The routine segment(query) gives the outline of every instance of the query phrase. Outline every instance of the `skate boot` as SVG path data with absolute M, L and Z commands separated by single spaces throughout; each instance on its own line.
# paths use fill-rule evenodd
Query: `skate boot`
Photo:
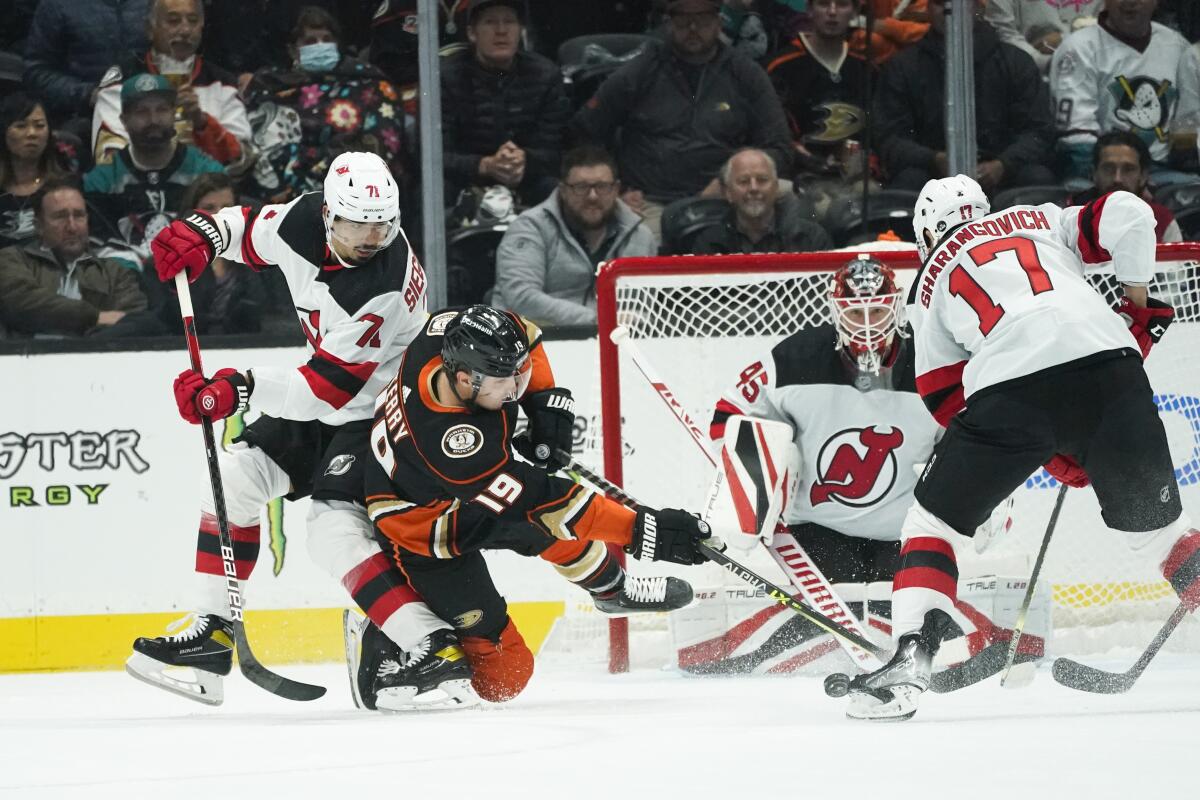
M 171 624 L 167 635 L 154 638 L 139 637 L 133 644 L 134 652 L 126 662 L 126 672 L 139 680 L 199 702 L 219 706 L 223 701 L 223 677 L 232 670 L 233 630 L 230 622 L 216 615 L 193 613 Z
M 404 660 L 403 652 L 367 618 L 347 609 L 343 613 L 343 628 L 348 671 L 352 697 L 357 708 L 376 709 L 375 681 L 381 666 L 387 660 L 398 663 Z
M 694 593 L 690 583 L 675 577 L 637 577 L 626 574 L 616 587 L 605 592 L 592 594 L 596 609 L 610 616 L 625 616 L 635 613 L 672 611 L 688 605 L 693 599 Z
M 471 684 L 472 672 L 466 653 L 460 644 L 456 633 L 449 629 L 441 629 L 427 636 L 416 649 L 401 660 L 390 658 L 383 659 L 376 673 L 374 688 L 376 705 L 379 710 L 397 712 L 452 709 L 473 706 L 480 702 Z
M 954 624 L 949 615 L 939 609 L 927 611 L 920 631 L 900 636 L 895 653 L 889 662 L 876 671 L 853 677 L 848 686 L 850 701 L 846 714 L 848 718 L 876 721 L 904 721 L 916 714 L 918 696 L 929 688 L 932 671 L 932 662 L 945 633 Z

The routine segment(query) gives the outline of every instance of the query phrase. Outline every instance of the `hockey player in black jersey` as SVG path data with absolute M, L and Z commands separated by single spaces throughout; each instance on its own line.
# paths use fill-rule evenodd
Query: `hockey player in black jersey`
M 381 694 L 412 683 L 414 670 L 442 676 L 465 675 L 458 649 L 466 656 L 475 690 L 486 700 L 503 701 L 518 695 L 532 675 L 533 659 L 489 575 L 481 550 L 506 549 L 548 561 L 567 579 L 589 592 L 600 610 L 617 614 L 677 609 L 692 600 L 691 586 L 677 578 L 638 578 L 627 576 L 605 545 L 617 545 L 639 558 L 694 564 L 705 561 L 696 544 L 710 535 L 706 525 L 693 515 L 680 510 L 629 509 L 554 472 L 563 465 L 557 452 L 570 450 L 574 415 L 571 393 L 556 384 L 535 324 L 483 305 L 463 310 L 435 312 L 405 353 L 398 374 L 377 399 L 367 478 L 367 507 L 381 543 L 434 613 L 454 624 L 434 633 L 405 668 L 377 682 Z M 529 436 L 513 439 L 519 406 L 529 418 Z
M 375 543 L 362 501 L 363 468 L 374 398 L 394 372 L 406 347 L 426 320 L 425 276 L 399 224 L 399 189 L 383 161 L 373 154 L 351 152 L 334 159 L 321 192 L 305 194 L 286 205 L 268 205 L 259 210 L 231 206 L 211 216 L 198 211 L 164 229 L 152 243 L 158 275 L 167 282 L 184 269 L 193 281 L 216 256 L 234 259 L 256 270 L 279 269 L 285 277 L 309 348 L 309 359 L 295 366 L 222 369 L 207 377 L 187 369 L 175 381 L 175 395 L 181 417 L 190 422 L 225 418 L 250 405 L 262 414 L 219 459 L 238 579 L 249 579 L 260 550 L 260 511 L 272 498 L 313 498 L 306 526 L 308 548 L 315 562 L 343 585 L 366 614 L 396 643 L 413 647 L 442 623 L 427 610 Z M 219 704 L 223 699 L 222 677 L 231 671 L 230 631 L 217 524 L 210 497 L 202 500 L 195 568 L 202 584 L 186 626 L 171 635 L 137 639 L 126 669 L 137 678 L 203 703 Z M 189 681 L 164 671 L 178 666 L 193 667 L 196 678 Z

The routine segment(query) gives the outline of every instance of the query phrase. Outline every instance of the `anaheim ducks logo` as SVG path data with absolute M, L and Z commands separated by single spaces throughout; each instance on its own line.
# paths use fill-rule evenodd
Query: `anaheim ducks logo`
M 805 136 L 804 140 L 809 143 L 828 144 L 840 142 L 853 136 L 863 130 L 865 115 L 861 108 L 849 103 L 830 101 L 813 107 L 822 116 L 817 122 L 817 129 L 812 133 Z
M 1119 74 L 1109 86 L 1109 92 L 1116 104 L 1115 117 L 1129 127 L 1149 144 L 1155 142 L 1166 142 L 1168 134 L 1168 124 L 1178 96 L 1178 91 L 1169 80 L 1158 81 L 1146 76 L 1127 77 Z
M 810 503 L 814 507 L 826 502 L 834 501 L 850 507 L 865 507 L 877 503 L 886 496 L 896 481 L 898 468 L 895 452 L 904 442 L 904 435 L 899 428 L 882 429 L 876 426 L 847 429 L 834 434 L 821 448 L 817 458 L 817 472 L 820 477 L 810 488 Z

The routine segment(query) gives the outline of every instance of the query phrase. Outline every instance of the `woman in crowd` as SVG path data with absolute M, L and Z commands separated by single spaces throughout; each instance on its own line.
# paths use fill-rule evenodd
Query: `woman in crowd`
M 44 108 L 39 101 L 22 92 L 16 92 L 0 100 L 0 128 L 3 132 L 0 142 L 0 248 L 20 243 L 34 235 L 34 215 L 30 199 L 46 179 L 65 176 L 68 172 L 63 163 L 65 159 L 52 135 Z

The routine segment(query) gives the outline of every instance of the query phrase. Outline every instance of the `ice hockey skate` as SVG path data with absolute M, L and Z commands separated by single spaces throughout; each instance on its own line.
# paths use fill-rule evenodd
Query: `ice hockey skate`
M 460 644 L 457 635 L 449 629 L 442 629 L 427 636 L 415 650 L 400 659 L 389 657 L 381 661 L 375 674 L 374 690 L 376 707 L 381 711 L 404 712 L 457 709 L 477 705 L 480 699 L 471 685 L 472 673 L 466 653 Z
M 126 671 L 137 679 L 195 701 L 210 705 L 220 705 L 223 701 L 223 677 L 232 670 L 233 634 L 231 623 L 217 615 L 192 613 L 169 625 L 167 635 L 153 638 L 140 637 L 133 643 L 134 652 L 126 661 Z
M 851 678 L 848 689 L 850 701 L 846 714 L 848 718 L 872 721 L 901 721 L 909 719 L 916 714 L 918 697 L 929 688 L 933 661 L 946 629 L 953 623 L 949 615 L 937 608 L 926 613 L 923 625 L 919 631 L 901 636 L 898 641 L 896 652 L 888 663 L 878 670 Z
M 618 586 L 606 592 L 593 594 L 593 598 L 596 608 L 607 615 L 617 617 L 638 613 L 671 611 L 687 606 L 694 598 L 693 588 L 684 580 L 673 577 L 637 577 L 626 574 Z

